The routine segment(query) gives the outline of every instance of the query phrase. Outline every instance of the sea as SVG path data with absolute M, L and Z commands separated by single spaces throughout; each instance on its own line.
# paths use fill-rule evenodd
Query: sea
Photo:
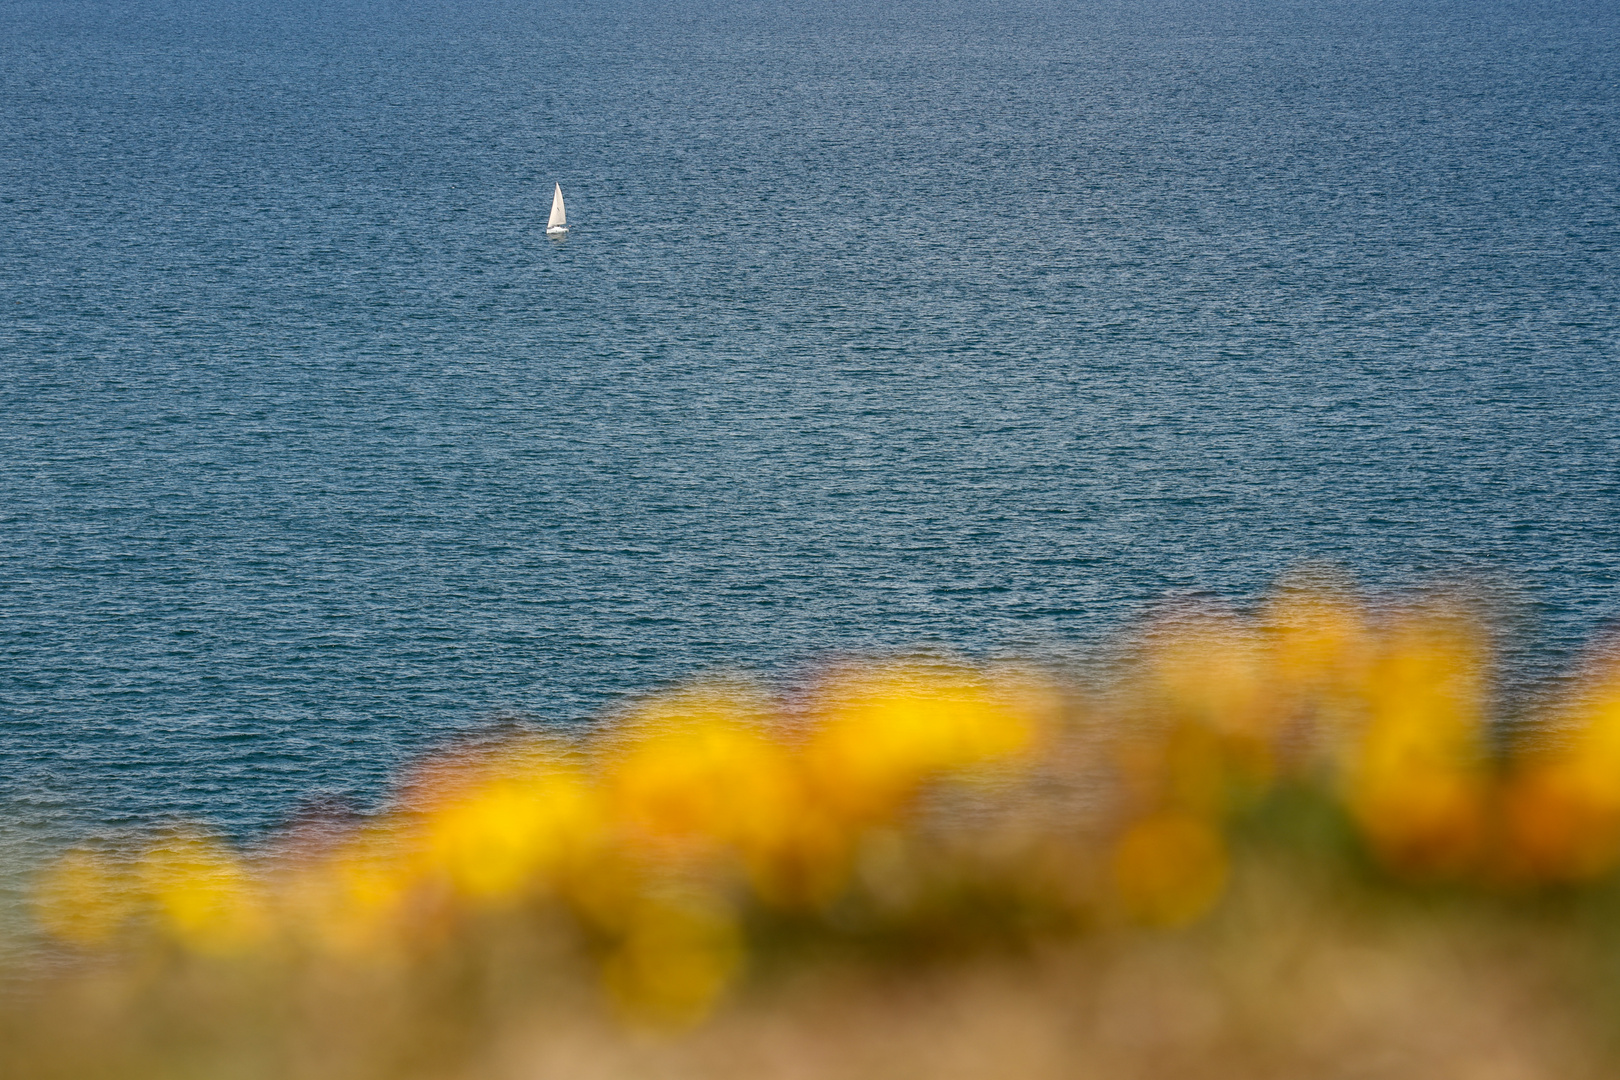
M 1447 586 L 1476 590 L 1501 611 L 1507 665 L 1531 688 L 1556 677 L 1620 622 L 1620 10 L 1614 3 L 1471 0 L 706 0 L 0 0 L 0 863 L 69 837 L 122 835 L 185 820 L 249 844 L 310 805 L 380 806 L 398 769 L 436 748 L 512 727 L 586 725 L 644 694 L 718 671 L 789 683 L 840 657 L 941 650 L 979 660 L 1086 656 L 1171 602 L 1253 605 L 1292 567 L 1328 564 L 1381 596 Z M 554 184 L 568 200 L 567 239 L 543 234 Z

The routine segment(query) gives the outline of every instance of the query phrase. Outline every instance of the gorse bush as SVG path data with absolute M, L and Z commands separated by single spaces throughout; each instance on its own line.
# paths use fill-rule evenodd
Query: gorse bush
M 224 958 L 262 953 L 363 958 L 420 948 L 424 941 L 453 938 L 457 923 L 486 914 L 564 913 L 601 957 L 603 982 L 631 1015 L 681 1021 L 701 1016 L 740 970 L 751 907 L 800 918 L 828 909 L 849 892 L 862 842 L 874 830 L 898 826 L 927 783 L 1027 760 L 1037 745 L 1039 719 L 1018 692 L 965 668 L 913 664 L 850 672 L 828 683 L 802 717 L 783 718 L 759 695 L 737 686 L 703 686 L 659 697 L 585 744 L 537 734 L 422 765 L 407 781 L 401 809 L 315 851 L 295 843 L 278 853 L 247 861 L 200 835 L 163 836 L 133 861 L 87 849 L 66 854 L 39 882 L 35 906 L 41 926 L 64 942 L 93 950 L 155 936 L 197 953 Z
M 993 946 L 1177 930 L 1209 917 L 1231 888 L 1256 823 L 1303 817 L 1328 822 L 1295 852 L 1387 881 L 1512 897 L 1597 885 L 1620 864 L 1620 662 L 1595 652 L 1564 698 L 1507 732 L 1491 713 L 1489 637 L 1466 608 L 1437 601 L 1371 612 L 1346 589 L 1283 587 L 1256 614 L 1184 610 L 1147 625 L 1106 676 L 1083 683 L 1020 666 L 986 667 L 935 659 L 844 665 L 784 698 L 739 681 L 713 681 L 657 696 L 585 735 L 530 733 L 421 762 L 399 781 L 393 810 L 337 829 L 293 831 L 246 855 L 197 831 L 155 837 L 139 852 L 90 845 L 65 853 L 40 874 L 32 898 L 38 926 L 57 946 L 48 1019 L 112 1024 L 101 1051 L 137 1072 L 183 1071 L 223 1028 L 253 1028 L 253 1040 L 226 1039 L 225 1059 L 255 1058 L 268 1075 L 458 1071 L 459 1054 L 539 1001 L 599 999 L 630 1028 L 688 1029 L 767 972 L 828 952 L 883 963 L 939 963 Z M 314 1067 L 289 1048 L 320 1024 L 310 1009 L 348 1016 L 344 1056 Z M 191 1007 L 212 1018 L 209 1036 L 155 1015 Z M 427 1041 L 410 1069 L 382 1049 Z M 45 1075 L 57 1052 L 34 1047 L 28 1060 Z M 95 1000 L 60 988 L 118 986 Z

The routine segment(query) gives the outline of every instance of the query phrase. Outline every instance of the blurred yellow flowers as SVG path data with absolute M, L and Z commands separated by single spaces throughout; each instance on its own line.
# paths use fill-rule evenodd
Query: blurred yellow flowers
M 1081 690 L 1020 670 L 927 659 L 843 666 L 782 701 L 747 683 L 715 681 L 656 696 L 586 738 L 532 734 L 479 753 L 443 754 L 409 776 L 396 808 L 322 847 L 292 844 L 245 857 L 202 835 L 167 835 L 140 852 L 70 851 L 40 874 L 33 896 L 38 925 L 57 940 L 87 952 L 159 945 L 216 960 L 272 954 L 288 965 L 430 955 L 487 926 L 545 925 L 595 962 L 607 997 L 631 1021 L 680 1026 L 702 1020 L 747 969 L 751 955 L 786 926 L 825 934 L 930 933 L 977 922 L 1081 926 L 1111 919 L 1162 929 L 1188 925 L 1215 909 L 1235 872 L 1239 825 L 1282 789 L 1311 791 L 1349 826 L 1369 857 L 1393 877 L 1522 887 L 1593 880 L 1620 864 L 1620 662 L 1596 658 L 1565 700 L 1503 751 L 1490 717 L 1488 640 L 1477 622 L 1443 602 L 1410 605 L 1374 616 L 1344 584 L 1291 582 L 1252 615 L 1212 608 L 1173 612 L 1147 625 L 1111 676 Z M 1042 905 L 1064 917 L 1040 923 Z

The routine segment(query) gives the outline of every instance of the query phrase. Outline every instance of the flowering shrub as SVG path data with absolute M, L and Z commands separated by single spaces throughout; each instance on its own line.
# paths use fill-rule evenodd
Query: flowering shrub
M 1620 865 L 1620 662 L 1596 653 L 1564 699 L 1510 738 L 1492 727 L 1487 636 L 1463 611 L 1437 602 L 1374 615 L 1345 590 L 1284 588 L 1254 616 L 1207 610 L 1169 615 L 1147 626 L 1107 677 L 1083 688 L 1022 670 L 923 660 L 846 666 L 785 701 L 746 684 L 713 682 L 654 697 L 588 736 L 531 733 L 484 752 L 440 755 L 404 778 L 395 809 L 315 844 L 294 838 L 246 856 L 199 833 L 162 836 L 138 853 L 84 847 L 64 854 L 38 877 L 33 899 L 39 927 L 62 945 L 135 971 L 156 954 L 274 975 L 267 996 L 380 971 L 399 981 L 445 984 L 447 966 L 510 941 L 547 940 L 594 967 L 596 985 L 626 1022 L 668 1028 L 697 1024 L 738 987 L 756 959 L 808 939 L 881 952 L 896 942 L 947 953 L 965 942 L 1138 927 L 1168 929 L 1194 925 L 1218 907 L 1236 874 L 1245 823 L 1279 813 L 1283 793 L 1303 793 L 1342 823 L 1367 861 L 1389 880 L 1521 893 L 1600 880 Z

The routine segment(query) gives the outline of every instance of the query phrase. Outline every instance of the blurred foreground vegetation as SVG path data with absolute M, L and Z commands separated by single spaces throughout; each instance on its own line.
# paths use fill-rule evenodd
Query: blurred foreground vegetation
M 1511 727 L 1494 714 L 1488 628 L 1466 607 L 1441 598 L 1372 612 L 1347 588 L 1294 582 L 1252 615 L 1205 609 L 1171 612 L 1147 627 L 1103 674 L 1088 679 L 930 659 L 840 665 L 787 695 L 724 679 L 661 695 L 583 735 L 526 735 L 425 760 L 400 780 L 390 813 L 349 821 L 308 817 L 250 853 L 190 831 L 67 851 L 36 878 L 32 905 L 43 943 L 8 972 L 0 1000 L 0 1075 L 24 1077 L 1407 1077 L 1602 1077 L 1620 1070 L 1609 1032 L 1620 1010 L 1620 655 L 1595 648 L 1558 698 Z

